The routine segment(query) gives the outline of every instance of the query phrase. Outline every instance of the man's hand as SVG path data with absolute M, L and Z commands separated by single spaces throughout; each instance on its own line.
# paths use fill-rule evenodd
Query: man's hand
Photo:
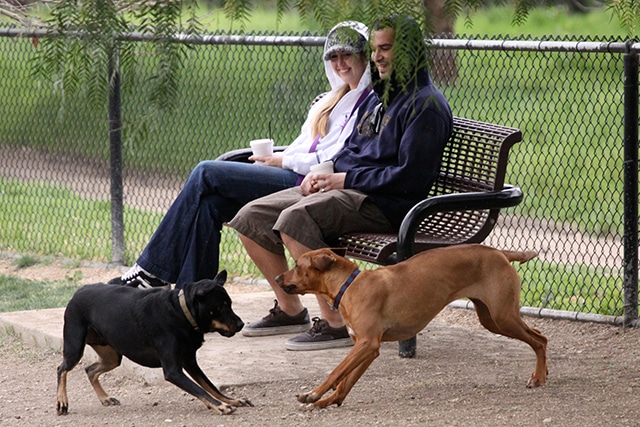
M 319 174 L 311 173 L 307 174 L 301 184 L 301 191 L 304 196 L 319 192 L 326 192 L 331 190 L 342 189 L 344 188 L 344 184 L 346 173 L 340 172 L 341 173 Z

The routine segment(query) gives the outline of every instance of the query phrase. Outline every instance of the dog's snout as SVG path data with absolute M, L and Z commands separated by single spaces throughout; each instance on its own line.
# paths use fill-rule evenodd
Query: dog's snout
M 229 326 L 229 330 L 235 334 L 236 333 L 240 331 L 241 331 L 244 326 L 244 323 L 240 317 L 234 312 L 231 312 L 231 317 L 227 323 Z
M 296 285 L 290 283 L 286 283 L 285 275 L 284 273 L 279 275 L 275 278 L 276 282 L 280 288 L 284 290 L 286 293 L 291 294 L 297 289 Z

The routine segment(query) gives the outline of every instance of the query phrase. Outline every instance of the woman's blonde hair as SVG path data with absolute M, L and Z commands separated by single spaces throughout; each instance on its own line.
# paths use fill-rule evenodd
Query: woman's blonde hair
M 313 138 L 320 136 L 320 138 L 326 136 L 328 129 L 329 115 L 337 104 L 350 90 L 349 84 L 345 84 L 330 95 L 324 97 L 317 102 L 321 103 L 318 107 L 311 121 L 311 129 Z

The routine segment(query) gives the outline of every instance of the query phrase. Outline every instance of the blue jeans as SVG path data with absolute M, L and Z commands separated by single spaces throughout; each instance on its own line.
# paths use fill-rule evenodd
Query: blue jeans
M 295 186 L 298 176 L 296 172 L 279 168 L 238 162 L 209 160 L 201 162 L 194 168 L 180 193 L 171 206 L 144 250 L 137 261 L 138 265 L 155 276 L 170 283 L 175 283 L 177 288 L 181 288 L 182 284 L 214 277 L 219 269 L 219 248 L 223 223 L 231 220 L 242 206 L 251 201 L 272 193 Z

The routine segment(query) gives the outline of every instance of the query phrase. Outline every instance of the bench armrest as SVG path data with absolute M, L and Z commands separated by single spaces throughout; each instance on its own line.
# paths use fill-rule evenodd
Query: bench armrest
M 415 236 L 422 221 L 430 215 L 440 212 L 498 209 L 516 206 L 523 200 L 523 192 L 519 187 L 505 184 L 503 190 L 488 192 L 473 192 L 441 195 L 428 198 L 415 205 L 407 214 L 401 224 L 398 235 L 397 249 L 398 261 L 406 259 L 415 254 Z
M 228 161 L 234 161 L 247 163 L 249 162 L 248 158 L 253 154 L 251 148 L 241 148 L 226 152 L 217 157 L 215 160 Z M 275 146 L 273 149 L 274 153 L 284 151 L 286 148 L 286 146 Z

